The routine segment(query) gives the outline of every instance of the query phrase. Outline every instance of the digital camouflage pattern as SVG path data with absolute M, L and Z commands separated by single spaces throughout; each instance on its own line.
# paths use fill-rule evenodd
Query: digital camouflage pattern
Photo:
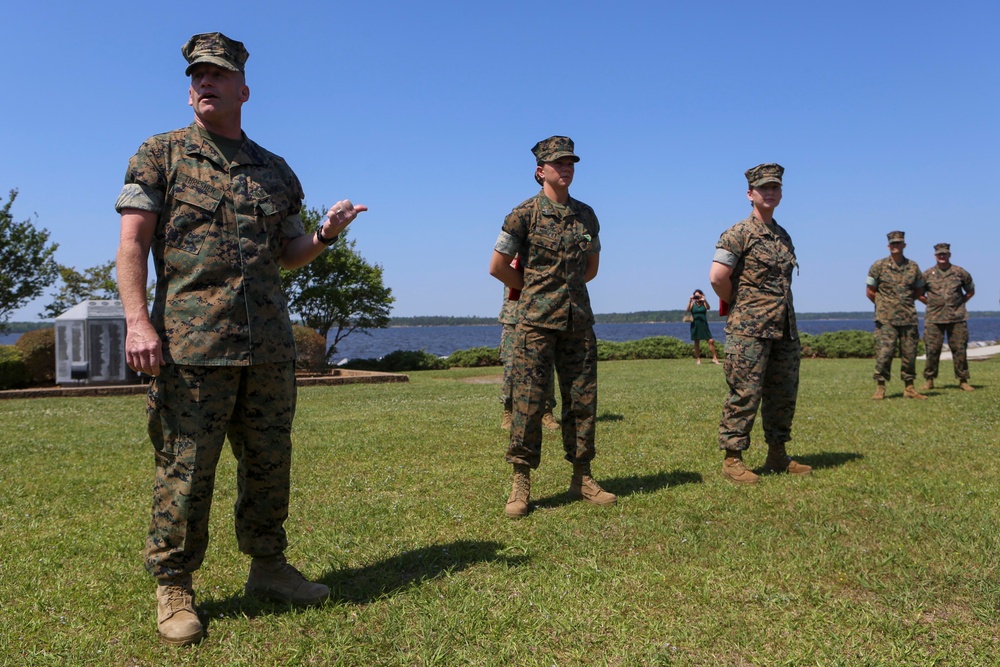
M 791 439 L 791 429 L 796 407 L 801 351 L 799 339 L 770 339 L 733 334 L 726 337 L 724 370 L 729 391 L 723 410 L 718 439 L 720 448 L 727 450 L 747 450 L 751 443 L 751 434 L 759 407 L 762 419 L 765 440 L 768 445 L 782 445 Z
M 281 554 L 288 545 L 283 524 L 288 515 L 291 454 L 291 430 L 296 404 L 294 362 L 245 366 L 184 366 L 172 364 L 161 367 L 161 375 L 151 381 L 147 397 L 148 432 L 155 449 L 156 471 L 152 517 L 146 547 L 146 569 L 158 579 L 190 574 L 201 566 L 209 539 L 209 514 L 212 502 L 216 466 L 227 437 L 238 464 L 235 515 L 236 533 L 240 550 L 254 557 Z
M 131 159 L 116 210 L 132 208 L 159 213 L 152 251 L 157 283 L 150 320 L 162 339 L 165 362 L 194 365 L 240 365 L 294 360 L 296 352 L 285 297 L 280 285 L 278 260 L 288 241 L 305 233 L 299 213 L 303 197 L 300 183 L 285 161 L 246 138 L 231 165 L 217 152 L 202 129 L 195 125 L 151 137 Z
M 750 434 L 760 407 L 766 442 L 773 446 L 789 441 L 798 388 L 800 350 L 791 287 L 793 270 L 797 265 L 794 247 L 789 234 L 775 220 L 769 226 L 752 214 L 725 231 L 720 237 L 714 260 L 733 268 L 731 279 L 733 287 L 729 313 L 725 329 L 726 333 L 724 370 L 729 390 L 724 406 L 718 437 L 720 449 L 743 450 L 750 446 Z M 759 165 L 760 174 L 747 172 L 748 179 L 781 177 L 770 165 Z
M 935 265 L 923 272 L 924 292 L 927 300 L 924 321 L 941 324 L 965 321 L 968 317 L 966 305 L 967 296 L 975 293 L 975 287 L 972 277 L 965 269 L 952 264 L 948 269 L 944 270 Z
M 541 419 L 544 413 L 545 397 L 550 390 L 553 378 L 552 367 L 557 370 L 563 401 L 561 427 L 565 459 L 571 462 L 590 462 L 595 456 L 597 393 L 597 343 L 592 327 L 569 331 L 562 331 L 518 322 L 513 337 L 514 356 L 513 373 L 514 392 L 513 413 L 509 445 L 505 460 L 513 464 L 524 464 L 536 469 L 540 462 L 543 435 Z
M 205 62 L 233 71 L 244 72 L 244 68 L 249 55 L 242 42 L 230 39 L 220 32 L 196 34 L 182 47 L 182 55 L 189 64 L 185 71 L 185 75 L 189 76 L 194 66 L 200 63 Z
M 541 165 L 546 162 L 553 162 L 563 157 L 571 157 L 575 162 L 579 162 L 580 158 L 574 154 L 574 143 L 569 137 L 563 136 L 552 136 L 535 144 L 531 151 L 536 158 L 537 164 Z
M 774 163 L 764 163 L 747 170 L 745 174 L 750 188 L 759 187 L 768 183 L 776 183 L 781 185 L 784 169 L 781 165 Z
M 751 215 L 725 231 L 719 239 L 714 260 L 733 268 L 731 279 L 733 288 L 725 332 L 729 335 L 774 339 L 787 337 L 794 340 L 798 338 L 791 287 L 793 270 L 797 267 L 794 245 L 788 233 L 775 221 L 769 226 L 755 216 Z
M 504 295 L 503 304 L 498 318 L 502 326 L 499 350 L 500 360 L 503 367 L 503 376 L 500 397 L 504 411 L 513 411 L 513 350 L 514 332 L 517 319 L 516 301 L 508 298 L 508 288 L 504 287 Z M 552 412 L 556 405 L 556 401 L 554 393 L 555 387 L 554 383 L 550 381 L 549 388 L 544 400 L 544 413 Z
M 590 328 L 594 322 L 585 276 L 588 255 L 600 252 L 599 222 L 592 208 L 572 198 L 562 207 L 540 193 L 521 203 L 505 219 L 494 250 L 508 256 L 520 255 L 524 269 L 524 283 L 518 303 L 517 321 L 541 327 L 564 330 Z
M 918 318 L 914 303 L 914 291 L 924 286 L 923 276 L 916 262 L 905 258 L 898 266 L 890 255 L 877 261 L 870 268 L 866 284 L 875 289 L 875 322 L 897 326 L 917 326 Z
M 944 323 L 934 323 L 925 321 L 924 338 L 926 353 L 926 361 L 923 374 L 925 379 L 932 380 L 937 378 L 942 348 L 946 337 L 952 354 L 953 365 L 955 377 L 961 381 L 968 381 L 970 377 L 967 354 L 969 338 L 967 322 L 963 321 Z
M 873 377 L 877 382 L 884 383 L 890 379 L 892 362 L 898 345 L 901 361 L 901 369 L 900 376 L 905 384 L 911 384 L 916 376 L 916 360 L 919 338 L 917 325 L 894 325 L 876 320 L 874 337 L 876 362 Z

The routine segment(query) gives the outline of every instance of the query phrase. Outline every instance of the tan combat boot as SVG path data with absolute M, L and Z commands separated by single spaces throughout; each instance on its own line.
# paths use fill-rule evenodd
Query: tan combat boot
M 886 388 L 884 383 L 881 382 L 877 384 L 875 392 L 872 397 L 873 400 L 884 400 L 886 393 Z
M 193 644 L 201 640 L 204 634 L 202 625 L 194 609 L 194 595 L 191 575 L 159 580 L 156 593 L 157 601 L 157 627 L 159 636 L 164 643 L 177 646 Z
M 927 379 L 921 389 L 923 391 L 932 390 L 935 388 L 933 379 Z
M 287 562 L 283 554 L 266 557 L 254 557 L 251 563 L 250 572 L 245 587 L 245 593 L 250 596 L 267 599 L 297 606 L 309 606 L 321 604 L 330 597 L 330 589 L 325 585 L 308 581 L 299 571 Z
M 759 476 L 754 473 L 745 466 L 742 457 L 742 451 L 736 450 L 725 450 L 725 456 L 723 464 L 723 473 L 726 478 L 731 481 L 738 484 L 756 484 L 759 480 Z
M 975 391 L 974 387 L 965 380 L 960 381 L 959 388 L 964 391 L 969 392 Z
M 571 499 L 576 500 L 582 499 L 597 505 L 612 505 L 616 503 L 616 496 L 602 489 L 598 483 L 592 478 L 590 462 L 579 462 L 573 464 L 573 474 L 568 492 Z
M 811 466 L 799 463 L 791 458 L 787 453 L 784 444 L 778 445 L 769 445 L 767 457 L 765 463 L 765 469 L 770 472 L 775 473 L 786 473 L 790 475 L 807 475 L 811 474 L 812 470 Z
M 904 391 L 904 397 L 914 399 L 925 400 L 929 397 L 919 393 L 912 384 L 906 384 Z
M 501 429 L 510 431 L 512 422 L 512 412 L 509 410 L 505 410 L 502 418 L 501 425 Z
M 545 429 L 550 430 L 558 430 L 561 428 L 559 423 L 551 412 L 546 412 L 542 417 L 542 425 Z
M 523 464 L 513 464 L 514 473 L 512 490 L 505 507 L 505 513 L 508 518 L 515 519 L 521 518 L 527 515 L 529 510 L 530 482 L 530 466 Z

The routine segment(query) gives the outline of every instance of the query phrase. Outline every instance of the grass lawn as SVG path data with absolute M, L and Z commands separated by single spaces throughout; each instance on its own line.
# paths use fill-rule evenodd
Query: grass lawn
M 294 610 L 242 597 L 249 560 L 237 550 L 233 533 L 234 461 L 222 456 L 208 559 L 195 577 L 196 598 L 209 635 L 199 647 L 168 648 L 156 638 L 154 584 L 142 568 L 142 548 L 150 509 L 153 466 L 142 397 L 0 400 L 0 665 L 228 665 L 996 665 L 1000 592 L 1000 455 L 1000 359 L 972 363 L 974 393 L 960 392 L 944 363 L 944 380 L 928 401 L 904 400 L 898 377 L 889 384 L 889 400 L 874 402 L 870 360 L 805 360 L 790 453 L 816 470 L 810 479 L 767 476 L 754 488 L 737 487 L 723 480 L 715 435 L 725 388 L 721 367 L 684 360 L 609 362 L 601 365 L 596 478 L 620 499 L 613 509 L 568 502 L 569 471 L 558 435 L 547 434 L 542 466 L 533 475 L 534 512 L 519 522 L 502 515 L 512 472 L 504 462 L 498 384 L 482 381 L 500 369 L 468 369 L 414 373 L 406 384 L 302 388 L 296 425 L 289 559 L 306 574 L 333 587 L 333 600 L 322 608 Z M 766 452 L 757 426 L 748 464 L 760 468 Z

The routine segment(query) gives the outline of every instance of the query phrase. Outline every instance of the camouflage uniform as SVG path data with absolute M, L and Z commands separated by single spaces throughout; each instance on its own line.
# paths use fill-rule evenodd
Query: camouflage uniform
M 505 412 L 513 412 L 513 350 L 514 333 L 516 326 L 516 311 L 517 301 L 508 299 L 508 288 L 505 287 L 503 304 L 498 319 L 502 326 L 500 346 L 500 358 L 503 365 L 503 379 L 500 399 Z M 556 405 L 556 401 L 554 393 L 555 385 L 550 378 L 548 391 L 545 397 L 543 414 L 552 412 Z
M 546 395 L 552 382 L 552 367 L 557 371 L 562 398 L 562 432 L 565 457 L 569 462 L 588 462 L 594 458 L 597 391 L 597 349 L 593 326 L 594 321 L 585 280 L 587 257 L 600 251 L 599 222 L 592 208 L 572 198 L 564 205 L 555 204 L 541 192 L 515 208 L 505 219 L 494 250 L 508 256 L 520 255 L 524 266 L 524 286 L 516 306 L 517 323 L 513 335 L 513 418 L 506 460 L 513 464 L 539 465 L 542 441 L 542 419 Z
M 282 553 L 287 545 L 283 524 L 288 512 L 291 425 L 295 409 L 294 342 L 277 262 L 288 241 L 304 233 L 300 212 L 303 195 L 299 180 L 283 160 L 244 137 L 231 162 L 222 156 L 224 140 L 195 125 L 149 138 L 130 161 L 116 210 L 137 209 L 159 214 L 152 247 L 157 286 L 150 320 L 161 338 L 165 364 L 150 385 L 147 404 L 148 430 L 155 450 L 156 480 L 151 524 L 146 547 L 146 568 L 159 579 L 189 574 L 200 566 L 205 552 L 216 464 L 227 434 L 238 463 L 238 494 L 235 510 L 239 549 L 256 558 Z
M 890 379 L 892 361 L 898 343 L 901 360 L 901 378 L 907 385 L 912 384 L 916 374 L 916 361 L 918 341 L 918 318 L 914 303 L 914 290 L 923 287 L 924 281 L 918 265 L 905 257 L 899 265 L 889 256 L 876 261 L 869 270 L 867 284 L 875 290 L 875 335 L 876 360 L 873 378 L 880 383 L 885 383 Z
M 967 356 L 968 337 L 966 301 L 968 296 L 974 293 L 975 287 L 971 276 L 965 269 L 952 264 L 946 271 L 934 266 L 924 272 L 926 304 L 924 337 L 926 352 L 925 379 L 932 380 L 937 377 L 941 350 L 946 336 L 952 354 L 955 377 L 961 381 L 968 381 L 970 377 Z
M 788 233 L 775 220 L 770 226 L 752 215 L 727 230 L 721 235 L 713 261 L 732 267 L 733 288 L 726 331 L 724 368 L 729 391 L 719 428 L 718 446 L 725 450 L 746 450 L 750 445 L 750 436 L 759 406 L 763 422 L 765 440 L 769 446 L 783 446 L 791 437 L 791 427 L 796 407 L 800 359 L 800 346 L 791 292 L 792 272 L 797 265 L 793 243 Z

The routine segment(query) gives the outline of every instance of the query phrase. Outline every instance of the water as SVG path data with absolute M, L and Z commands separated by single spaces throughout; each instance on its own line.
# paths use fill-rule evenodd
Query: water
M 335 359 L 377 358 L 397 350 L 422 350 L 437 356 L 446 356 L 458 350 L 482 346 L 498 346 L 501 327 L 497 324 L 472 326 L 396 327 L 371 331 L 369 335 L 355 332 L 342 341 Z M 642 323 L 638 324 L 596 324 L 595 329 L 598 339 L 621 342 L 655 336 L 672 336 L 688 342 L 690 328 L 687 323 Z M 873 320 L 799 320 L 799 330 L 806 333 L 817 334 L 829 331 L 850 330 L 874 331 Z M 1000 317 L 969 318 L 970 341 L 1000 341 Z M 710 329 L 716 340 L 724 340 L 723 322 L 709 322 Z M 0 344 L 13 344 L 19 334 L 2 334 Z

